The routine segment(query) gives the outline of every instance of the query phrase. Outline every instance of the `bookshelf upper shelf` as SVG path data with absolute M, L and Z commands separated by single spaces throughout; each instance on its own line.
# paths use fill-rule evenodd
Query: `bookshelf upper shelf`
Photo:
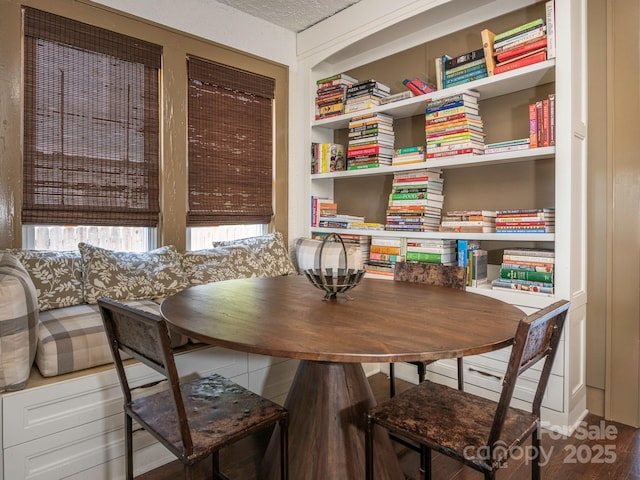
M 547 83 L 553 82 L 555 78 L 555 58 L 503 73 L 423 95 L 414 97 L 350 114 L 337 116 L 313 121 L 311 126 L 334 129 L 347 128 L 351 118 L 362 114 L 379 112 L 391 115 L 395 118 L 404 118 L 424 114 L 424 103 L 427 99 L 434 100 L 458 93 L 470 89 L 478 91 L 482 100 L 511 93 Z
M 492 165 L 496 164 L 511 163 L 544 159 L 549 158 L 553 158 L 555 154 L 555 147 L 542 147 L 523 150 L 494 154 L 480 155 L 457 155 L 433 159 L 418 163 L 399 166 L 383 166 L 368 169 L 339 171 L 311 175 L 312 180 L 343 178 L 363 176 L 382 175 L 387 175 L 396 172 L 428 168 L 440 168 L 445 169 Z

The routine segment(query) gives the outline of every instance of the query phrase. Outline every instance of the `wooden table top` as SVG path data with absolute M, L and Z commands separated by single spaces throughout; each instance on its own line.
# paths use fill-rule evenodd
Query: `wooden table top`
M 482 295 L 448 288 L 427 286 L 416 283 L 374 279 L 366 279 L 349 293 L 353 300 L 340 295 L 334 300 L 322 301 L 324 292 L 316 288 L 303 276 L 239 279 L 191 287 L 166 299 L 161 306 L 161 313 L 176 330 L 200 341 L 241 351 L 280 357 L 329 362 L 393 362 L 441 359 L 482 353 L 511 345 L 518 321 L 526 315 L 521 310 L 504 302 Z

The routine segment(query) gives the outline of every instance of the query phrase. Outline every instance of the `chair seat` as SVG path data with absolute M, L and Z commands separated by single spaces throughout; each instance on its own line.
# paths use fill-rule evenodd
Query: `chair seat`
M 381 425 L 392 432 L 401 432 L 403 436 L 428 447 L 454 457 L 482 471 L 492 471 L 485 447 L 493 422 L 497 406 L 496 402 L 462 391 L 431 382 L 426 381 L 371 409 L 370 414 L 374 422 Z M 519 445 L 535 431 L 539 419 L 531 413 L 509 407 L 499 443 L 495 451 L 494 467 L 507 461 L 509 448 Z
M 131 411 L 136 420 L 162 436 L 161 441 L 177 456 L 192 463 L 210 455 L 215 451 L 256 431 L 269 422 L 275 423 L 282 416 L 284 408 L 216 374 L 179 385 L 186 409 L 189 413 L 188 417 L 193 443 L 193 453 L 188 460 L 184 458 L 184 450 L 181 438 L 178 414 L 176 414 L 171 394 L 169 390 L 138 398 L 132 402 Z

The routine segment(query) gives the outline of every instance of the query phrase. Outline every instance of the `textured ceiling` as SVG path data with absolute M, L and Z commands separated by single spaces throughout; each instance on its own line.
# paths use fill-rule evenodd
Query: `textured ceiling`
M 215 0 L 220 3 L 225 4 L 241 11 L 292 31 L 299 32 L 329 17 L 347 7 L 360 1 L 359 0 L 237 0 Z

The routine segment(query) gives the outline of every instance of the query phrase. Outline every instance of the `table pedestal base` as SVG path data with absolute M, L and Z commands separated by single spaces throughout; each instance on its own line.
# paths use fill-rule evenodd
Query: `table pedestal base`
M 376 404 L 362 366 L 358 363 L 336 363 L 301 361 L 285 404 L 289 411 L 289 479 L 294 480 L 326 480 L 330 479 L 351 480 L 364 479 L 365 461 L 364 434 L 365 411 Z M 399 480 L 404 478 L 392 445 L 385 431 L 379 429 L 374 437 L 376 443 L 374 447 L 376 480 Z M 264 478 L 270 480 L 279 480 L 279 431 L 277 427 L 267 449 L 263 470 Z

